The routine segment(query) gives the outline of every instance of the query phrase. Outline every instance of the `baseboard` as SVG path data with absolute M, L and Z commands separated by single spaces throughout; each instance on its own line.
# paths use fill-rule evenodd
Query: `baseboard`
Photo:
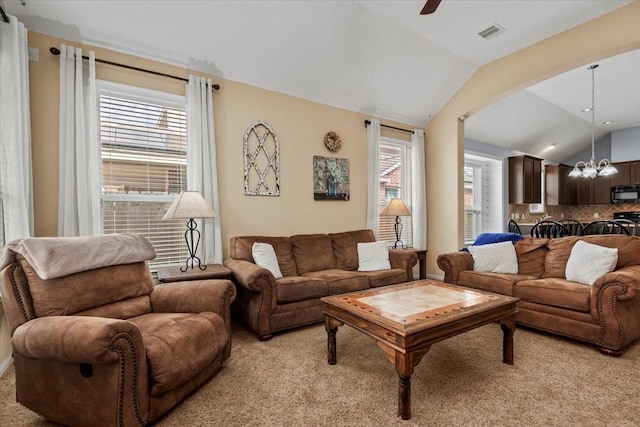
M 8 356 L 5 360 L 0 363 L 0 377 L 2 377 L 7 369 L 10 367 L 13 361 L 12 357 L 10 356 Z
M 427 278 L 432 279 L 443 281 L 444 279 L 444 275 L 439 275 L 427 274 Z

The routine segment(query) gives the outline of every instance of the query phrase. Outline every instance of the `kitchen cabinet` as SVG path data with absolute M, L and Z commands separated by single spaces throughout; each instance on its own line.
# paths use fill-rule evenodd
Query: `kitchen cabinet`
M 631 169 L 631 162 L 626 162 L 624 163 L 618 163 L 612 164 L 617 168 L 618 172 L 617 174 L 611 175 L 611 186 L 626 186 L 631 184 L 631 179 L 630 175 Z
M 611 186 L 617 186 L 640 185 L 640 161 L 634 161 L 630 162 L 615 163 L 613 164 L 618 170 L 618 174 L 611 175 Z
M 599 176 L 594 179 L 577 177 L 576 180 L 576 204 L 580 205 L 583 204 L 611 204 L 611 176 Z
M 583 204 L 593 204 L 594 197 L 593 196 L 594 180 L 590 178 L 575 177 L 576 185 L 576 204 L 580 205 Z
M 593 202 L 595 204 L 611 204 L 611 176 L 599 176 L 592 180 L 594 183 L 593 193 L 594 191 Z
M 514 204 L 526 204 L 541 203 L 541 194 L 542 160 L 534 157 L 523 155 L 525 156 L 508 157 L 509 175 L 509 203 Z
M 576 202 L 576 179 L 568 176 L 573 168 L 570 166 L 560 164 L 556 165 L 545 165 L 545 196 L 546 204 L 551 206 L 568 205 L 574 205 Z

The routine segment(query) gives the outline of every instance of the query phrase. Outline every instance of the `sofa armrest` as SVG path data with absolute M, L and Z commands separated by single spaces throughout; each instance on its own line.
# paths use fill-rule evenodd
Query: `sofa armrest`
M 235 298 L 236 294 L 235 288 L 230 280 L 220 279 L 210 279 L 206 280 L 174 282 L 155 285 L 150 295 L 153 312 L 194 313 L 205 312 L 214 312 L 220 315 L 228 324 L 230 320 L 229 313 L 231 304 Z
M 275 279 L 269 270 L 248 261 L 229 258 L 224 261 L 224 266 L 228 268 L 232 271 L 236 283 L 250 291 L 256 293 L 261 293 L 265 291 L 265 287 L 270 287 L 273 292 L 270 294 L 275 295 Z
M 122 354 L 132 354 L 138 363 L 146 363 L 146 357 L 140 330 L 133 324 L 125 320 L 98 317 L 80 316 L 49 316 L 31 320 L 18 327 L 13 334 L 12 343 L 15 352 L 25 357 L 75 363 L 103 364 L 118 363 Z M 146 365 L 138 368 L 146 372 Z
M 473 259 L 470 253 L 465 251 L 456 252 L 438 255 L 437 262 L 438 266 L 444 271 L 445 275 L 444 280 L 446 283 L 457 284 L 459 273 L 463 271 L 473 270 Z
M 592 306 L 598 298 L 602 296 L 604 289 L 612 285 L 618 286 L 619 290 L 615 294 L 616 300 L 624 301 L 632 299 L 636 297 L 640 291 L 640 265 L 633 265 L 610 272 L 601 277 L 593 284 L 591 292 L 592 300 Z
M 407 273 L 407 280 L 412 282 L 413 278 L 413 267 L 417 264 L 418 260 L 416 253 L 410 250 L 394 249 L 389 249 L 389 258 L 390 264 L 392 269 L 404 269 Z
M 602 325 L 600 338 L 597 344 L 605 348 L 617 351 L 625 347 L 640 336 L 640 265 L 626 267 L 606 274 L 597 280 L 591 288 L 591 316 Z

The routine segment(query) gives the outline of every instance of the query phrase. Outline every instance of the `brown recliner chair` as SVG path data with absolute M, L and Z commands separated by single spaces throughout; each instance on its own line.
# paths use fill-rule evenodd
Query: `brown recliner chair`
M 229 356 L 231 347 L 230 306 L 236 295 L 234 285 L 229 280 L 209 280 L 168 283 L 154 286 L 146 261 L 155 257 L 155 251 L 147 240 L 136 234 L 72 238 L 30 238 L 10 243 L 5 249 L 0 275 L 0 287 L 4 309 L 11 330 L 16 383 L 16 396 L 19 403 L 53 421 L 73 426 L 139 426 L 156 420 L 211 377 Z

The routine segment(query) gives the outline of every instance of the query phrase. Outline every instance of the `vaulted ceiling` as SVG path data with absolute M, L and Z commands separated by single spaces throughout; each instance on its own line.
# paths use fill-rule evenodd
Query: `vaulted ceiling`
M 189 0 L 71 1 L 4 0 L 6 11 L 17 16 L 30 30 L 163 61 L 306 99 L 423 127 L 480 66 L 630 3 L 622 0 L 498 0 L 444 0 L 433 15 L 419 15 L 425 1 L 193 1 Z M 555 142 L 557 159 L 574 154 L 590 144 L 590 115 L 580 111 L 590 105 L 590 73 L 585 67 L 551 79 L 489 106 L 467 121 L 466 137 L 539 156 L 543 147 Z M 640 96 L 630 97 L 629 92 L 640 93 L 640 53 L 604 60 L 597 72 L 597 111 L 602 113 L 596 120 L 615 120 L 607 129 L 599 126 L 598 135 L 616 128 L 640 125 Z M 507 31 L 486 40 L 477 34 L 496 23 Z

